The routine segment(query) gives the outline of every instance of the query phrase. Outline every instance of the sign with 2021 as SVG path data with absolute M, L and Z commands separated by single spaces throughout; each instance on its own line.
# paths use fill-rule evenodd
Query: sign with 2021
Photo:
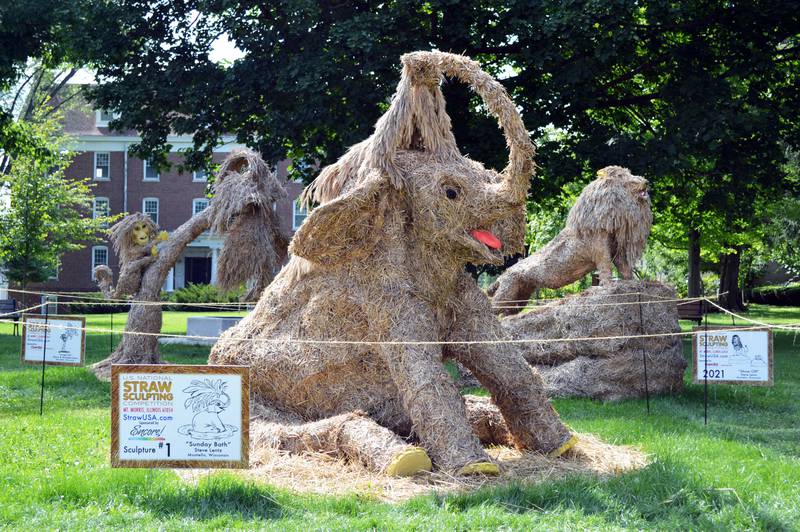
M 25 314 L 22 318 L 22 341 L 21 358 L 23 363 L 30 364 L 41 364 L 44 356 L 44 363 L 48 365 L 69 365 L 78 366 L 84 364 L 85 340 L 85 318 L 74 316 L 45 316 Z
M 240 366 L 146 365 L 113 365 L 111 377 L 112 413 L 112 431 L 111 461 L 113 467 L 171 467 L 248 468 L 249 430 L 249 368 Z
M 743 330 L 733 327 L 714 326 L 714 330 L 705 333 L 703 328 L 698 327 L 694 328 L 693 355 L 693 382 L 697 384 L 704 382 L 726 384 L 773 385 L 773 344 L 772 333 L 769 329 Z

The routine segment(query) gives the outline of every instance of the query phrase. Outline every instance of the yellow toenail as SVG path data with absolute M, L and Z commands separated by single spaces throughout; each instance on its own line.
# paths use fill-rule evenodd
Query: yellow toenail
M 410 476 L 423 471 L 430 471 L 432 467 L 431 461 L 424 449 L 416 447 L 412 447 L 396 454 L 385 470 L 386 474 L 392 476 Z
M 549 453 L 548 456 L 553 457 L 558 457 L 562 455 L 577 444 L 578 440 L 577 436 L 573 434 L 565 443 L 555 450 Z
M 490 462 L 477 462 L 475 463 L 469 464 L 459 469 L 457 473 L 459 475 L 471 475 L 475 474 L 494 475 L 499 475 L 499 468 L 497 464 Z

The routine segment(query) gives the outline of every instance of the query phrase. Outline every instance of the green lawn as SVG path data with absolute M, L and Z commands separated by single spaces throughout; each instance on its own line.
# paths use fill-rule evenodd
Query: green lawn
M 0 324 L 0 480 L 0 526 L 23 529 L 84 529 L 114 527 L 137 529 L 235 528 L 324 529 L 358 528 L 395 529 L 484 529 L 501 527 L 515 529 L 743 529 L 796 530 L 800 528 L 800 334 L 794 348 L 792 333 L 775 333 L 775 387 L 769 388 L 717 386 L 710 389 L 709 426 L 703 426 L 703 387 L 690 385 L 680 398 L 653 398 L 649 417 L 642 399 L 609 404 L 585 400 L 560 400 L 555 403 L 563 418 L 577 431 L 594 433 L 610 442 L 636 445 L 652 455 L 653 463 L 643 470 L 607 480 L 579 476 L 541 485 L 515 485 L 458 496 L 425 496 L 397 506 L 355 496 L 341 498 L 300 495 L 243 480 L 223 471 L 212 475 L 196 486 L 184 484 L 171 470 L 112 470 L 109 466 L 109 385 L 97 381 L 85 368 L 46 368 L 45 416 L 39 417 L 39 367 L 19 364 L 19 339 L 10 336 L 10 325 Z M 775 323 L 800 322 L 800 308 L 752 307 L 751 317 Z M 162 350 L 167 360 L 183 363 L 204 363 L 209 349 L 170 345 Z M 109 335 L 90 334 L 87 343 L 88 364 L 108 355 Z M 166 313 L 164 332 L 184 332 L 187 313 Z M 109 327 L 108 315 L 88 317 L 89 327 Z M 730 319 L 715 315 L 709 322 L 729 325 Z M 121 328 L 125 315 L 114 316 L 115 327 Z

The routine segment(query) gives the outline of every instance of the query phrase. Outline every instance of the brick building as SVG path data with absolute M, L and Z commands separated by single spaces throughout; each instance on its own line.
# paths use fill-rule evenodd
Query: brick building
M 133 131 L 113 131 L 108 128 L 109 116 L 105 112 L 82 109 L 70 109 L 65 115 L 65 130 L 75 138 L 75 150 L 78 154 L 66 172 L 67 177 L 78 179 L 91 178 L 94 185 L 94 215 L 141 212 L 150 215 L 161 229 L 171 232 L 196 213 L 208 206 L 207 189 L 207 178 L 204 172 L 178 172 L 175 165 L 168 171 L 159 171 L 147 162 L 129 154 L 128 149 L 141 140 Z M 108 264 L 118 278 L 118 261 L 109 243 L 105 241 L 92 244 L 81 250 L 65 254 L 62 258 L 58 276 L 45 283 L 31 285 L 30 289 L 45 291 L 98 291 L 92 273 L 95 265 Z M 171 291 L 183 287 L 190 283 L 215 283 L 216 261 L 224 240 L 205 232 L 186 248 L 165 282 L 164 290 Z M 298 208 L 295 201 L 302 189 L 302 183 L 287 182 L 288 199 L 279 202 L 275 207 L 279 214 L 283 231 L 288 235 L 292 234 L 307 214 Z M 174 151 L 167 156 L 172 164 L 180 161 L 178 150 L 191 146 L 191 136 L 173 136 L 167 139 Z M 222 161 L 228 153 L 239 146 L 230 138 L 223 139 L 226 143 L 214 149 L 214 162 Z M 277 168 L 279 178 L 286 179 L 288 162 L 284 161 Z

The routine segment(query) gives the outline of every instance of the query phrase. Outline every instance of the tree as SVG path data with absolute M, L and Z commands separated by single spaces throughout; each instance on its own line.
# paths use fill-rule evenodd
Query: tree
M 752 197 L 767 205 L 784 184 L 778 142 L 798 146 L 800 98 L 800 14 L 791 0 L 730 3 L 722 0 L 680 2 L 624 0 L 612 2 L 489 0 L 410 2 L 331 2 L 234 0 L 226 2 L 120 0 L 111 4 L 120 30 L 94 36 L 97 45 L 84 47 L 85 59 L 96 65 L 102 82 L 91 94 L 98 106 L 122 112 L 116 126 L 140 130 L 144 138 L 137 155 L 164 162 L 168 133 L 194 134 L 194 149 L 187 152 L 187 166 L 201 166 L 225 132 L 236 132 L 237 140 L 254 148 L 272 162 L 288 156 L 295 161 L 294 171 L 309 179 L 316 165 L 334 161 L 348 146 L 369 133 L 370 125 L 385 108 L 396 77 L 396 57 L 410 50 L 435 48 L 472 55 L 503 80 L 536 138 L 549 127 L 565 132 L 554 141 L 542 143 L 537 159 L 541 170 L 533 190 L 537 198 L 556 195 L 566 181 L 588 180 L 595 169 L 611 164 L 623 164 L 653 180 L 656 222 L 670 226 L 657 234 L 667 245 L 691 250 L 692 291 L 698 290 L 699 254 L 715 262 L 732 253 L 762 220 L 753 210 L 741 209 L 731 198 Z M 503 140 L 483 113 L 473 95 L 451 83 L 444 87 L 460 149 L 496 166 L 504 160 Z M 208 55 L 219 36 L 227 35 L 245 55 L 232 63 L 214 63 Z M 731 260 L 726 278 L 735 278 L 736 260 Z
M 11 103 L 15 101 L 13 95 L 21 88 L 24 93 L 33 88 L 33 93 L 40 94 L 40 85 L 45 80 L 37 75 L 29 76 L 33 72 L 45 72 L 49 69 L 68 63 L 81 66 L 97 55 L 98 50 L 112 45 L 116 29 L 109 21 L 118 18 L 119 3 L 102 0 L 72 0 L 65 2 L 58 0 L 15 0 L 0 4 L 0 94 L 7 96 L 11 94 L 11 98 L 0 98 L 0 150 L 6 152 L 23 149 L 27 141 L 18 127 L 13 127 L 13 120 L 20 117 L 20 109 Z M 38 64 L 45 69 L 30 69 L 31 61 Z
M 66 149 L 68 138 L 59 133 L 58 115 L 44 120 L 38 113 L 29 122 L 19 121 L 13 124 L 21 137 L 26 139 L 27 149 L 15 151 L 9 173 L 5 176 L 6 186 L 4 192 L 8 199 L 8 205 L 0 210 L 0 264 L 7 278 L 25 289 L 29 283 L 42 282 L 58 273 L 59 257 L 64 253 L 82 248 L 85 242 L 95 240 L 97 234 L 111 218 L 91 216 L 92 195 L 87 181 L 64 178 L 64 170 L 71 162 L 73 154 Z

